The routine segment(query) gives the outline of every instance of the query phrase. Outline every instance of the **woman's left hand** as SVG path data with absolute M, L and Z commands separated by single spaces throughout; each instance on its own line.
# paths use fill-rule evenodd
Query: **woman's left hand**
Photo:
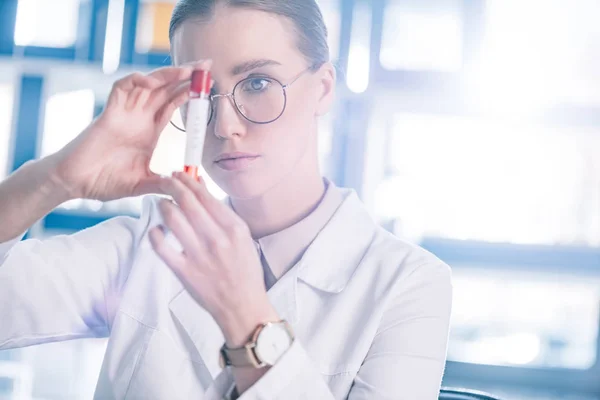
M 246 343 L 255 328 L 261 323 L 279 319 L 266 294 L 262 266 L 248 227 L 244 221 L 229 207 L 218 200 L 209 193 L 204 182 L 198 182 L 182 172 L 176 172 L 171 179 L 164 179 L 164 193 L 170 195 L 177 204 L 167 199 L 161 200 L 160 208 L 166 228 L 177 238 L 183 249 L 182 253 L 176 250 L 165 241 L 165 227 L 156 227 L 148 233 L 154 249 L 179 279 L 194 299 L 211 314 L 222 330 L 229 347 L 238 347 Z

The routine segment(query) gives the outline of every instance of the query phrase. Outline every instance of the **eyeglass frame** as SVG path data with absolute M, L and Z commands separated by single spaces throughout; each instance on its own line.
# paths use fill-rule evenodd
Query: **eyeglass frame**
M 284 85 L 282 82 L 275 78 L 269 76 L 265 76 L 262 78 L 268 78 L 278 83 L 283 88 L 284 102 L 281 113 L 275 118 L 266 122 L 257 122 L 248 118 L 240 109 L 234 95 L 235 91 L 240 84 L 249 80 L 260 78 L 260 76 L 256 77 L 248 77 L 238 81 L 231 92 L 223 94 L 211 94 L 208 98 L 210 102 L 210 116 L 207 123 L 209 125 L 215 113 L 214 108 L 214 99 L 225 97 L 232 99 L 235 106 L 236 112 L 240 114 L 243 118 L 252 123 L 260 125 L 263 125 L 272 123 L 279 119 L 285 112 L 287 105 L 287 89 L 293 85 L 297 81 L 308 72 L 315 69 L 319 64 L 314 64 L 301 72 L 290 82 Z M 186 132 L 186 130 L 179 127 L 169 120 L 170 124 L 178 130 L 182 132 Z

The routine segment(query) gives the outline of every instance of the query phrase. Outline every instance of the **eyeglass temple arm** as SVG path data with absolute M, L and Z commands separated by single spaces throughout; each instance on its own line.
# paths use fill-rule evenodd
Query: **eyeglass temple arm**
M 286 89 L 292 85 L 297 81 L 305 74 L 313 69 L 318 66 L 318 64 L 314 64 L 309 67 L 296 76 L 290 83 L 281 86 L 285 89 Z

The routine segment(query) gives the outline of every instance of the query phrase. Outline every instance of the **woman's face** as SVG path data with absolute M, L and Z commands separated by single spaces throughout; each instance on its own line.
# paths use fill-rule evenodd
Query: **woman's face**
M 327 112 L 332 101 L 336 74 L 329 63 L 316 72 L 310 71 L 303 74 L 310 66 L 306 59 L 298 49 L 292 23 L 285 18 L 264 12 L 238 8 L 227 8 L 220 6 L 216 11 L 214 17 L 207 21 L 188 20 L 179 27 L 173 38 L 173 56 L 176 65 L 206 59 L 213 59 L 212 76 L 214 82 L 213 93 L 223 94 L 232 92 L 236 84 L 242 79 L 253 77 L 244 87 L 246 92 L 261 91 L 269 82 L 268 78 L 273 78 L 285 85 L 298 78 L 287 90 L 287 101 L 285 111 L 280 118 L 270 124 L 255 124 L 244 118 L 236 109 L 231 99 L 226 97 L 215 99 L 213 106 L 213 115 L 208 128 L 203 156 L 203 167 L 214 181 L 232 197 L 253 198 L 261 195 L 282 182 L 292 180 L 301 185 L 297 180 L 307 179 L 306 174 L 317 172 L 317 117 Z M 251 154 L 257 157 L 228 161 L 217 161 L 225 154 L 237 152 Z M 182 111 L 185 118 L 185 107 Z

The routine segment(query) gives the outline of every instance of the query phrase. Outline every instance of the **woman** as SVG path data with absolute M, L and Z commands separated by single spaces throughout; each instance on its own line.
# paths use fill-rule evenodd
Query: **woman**
M 125 77 L 114 85 L 104 113 L 64 149 L 46 158 L 27 163 L 0 185 L 0 304 L 0 349 L 87 337 L 110 337 L 96 393 L 97 399 L 227 399 L 436 399 L 443 373 L 449 325 L 451 290 L 449 267 L 427 252 L 393 237 L 375 224 L 353 191 L 340 188 L 320 176 L 317 159 L 317 119 L 332 106 L 336 74 L 328 58 L 326 31 L 319 8 L 313 0 L 181 0 L 174 11 L 170 32 L 174 67 Z M 173 112 L 187 101 L 190 75 L 195 68 L 211 69 L 214 85 L 212 107 L 202 165 L 213 180 L 229 194 L 229 202 L 221 203 L 210 195 L 204 184 L 179 173 L 165 178 L 149 172 L 149 161 L 160 134 Z M 106 200 L 151 193 L 170 195 L 175 203 L 156 196 L 146 197 L 141 218 L 118 217 L 76 234 L 40 240 L 18 241 L 29 226 L 65 200 L 79 198 Z

